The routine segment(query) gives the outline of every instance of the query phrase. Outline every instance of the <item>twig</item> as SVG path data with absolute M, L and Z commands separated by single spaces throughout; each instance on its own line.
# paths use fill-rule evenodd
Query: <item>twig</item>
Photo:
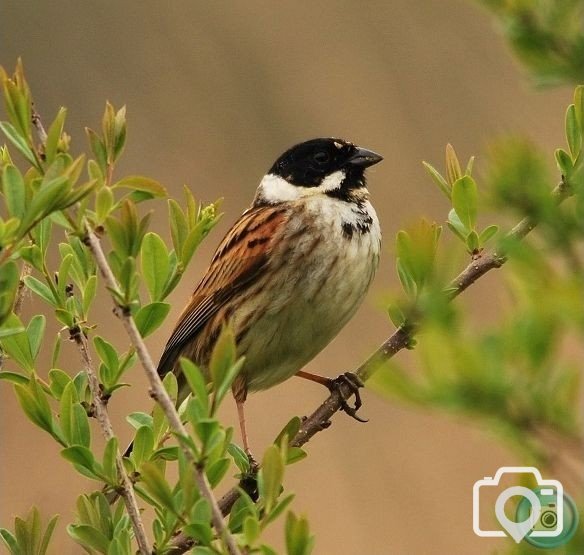
M 169 423 L 170 427 L 179 438 L 179 442 L 188 462 L 192 464 L 196 481 L 200 492 L 209 502 L 212 512 L 212 521 L 215 528 L 225 543 L 230 555 L 240 555 L 240 551 L 225 524 L 221 510 L 211 488 L 203 468 L 195 459 L 191 451 L 180 438 L 187 438 L 188 434 L 181 420 L 173 402 L 165 388 L 144 342 L 131 315 L 124 308 L 119 306 L 114 297 L 115 313 L 120 318 L 148 378 L 150 386 L 150 394 L 161 407 Z M 99 238 L 88 227 L 87 232 L 87 244 L 105 281 L 107 288 L 112 292 L 119 292 L 119 286 L 103 251 Z
M 93 365 L 86 338 L 82 331 L 78 329 L 73 337 L 79 349 L 93 399 L 95 410 L 95 415 L 103 434 L 104 438 L 108 441 L 114 437 L 113 430 L 106 407 L 101 394 L 100 384 Z M 152 555 L 152 549 L 149 543 L 141 517 L 133 485 L 126 471 L 119 448 L 116 453 L 116 468 L 121 481 L 120 494 L 124 500 L 139 548 L 141 555 Z

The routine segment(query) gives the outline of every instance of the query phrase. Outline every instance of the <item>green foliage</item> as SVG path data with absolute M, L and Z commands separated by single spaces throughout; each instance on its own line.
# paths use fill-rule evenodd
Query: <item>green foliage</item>
M 61 367 L 61 333 L 66 332 L 77 345 L 92 344 L 102 404 L 114 397 L 137 358 L 132 346 L 124 345 L 109 326 L 92 319 L 101 279 L 87 244 L 88 229 L 99 235 L 120 290 L 110 291 L 120 313 L 132 315 L 142 338 L 154 333 L 166 320 L 170 307 L 167 298 L 179 283 L 197 249 L 220 218 L 218 202 L 203 206 L 186 186 L 183 200 L 167 199 L 167 189 L 155 179 L 137 174 L 116 176 L 116 168 L 127 138 L 126 109 L 106 104 L 99 132 L 87 128 L 88 151 L 73 158 L 66 129 L 66 108 L 60 108 L 39 145 L 34 137 L 32 98 L 20 61 L 11 77 L 0 67 L 6 118 L 0 125 L 9 145 L 0 148 L 0 379 L 11 385 L 26 417 L 54 438 L 64 459 L 80 474 L 107 488 L 78 497 L 76 521 L 66 527 L 70 537 L 89 553 L 124 555 L 135 552 L 133 529 L 123 502 L 111 506 L 105 496 L 120 490 L 117 436 L 108 440 L 102 452 L 95 445 L 95 400 L 89 391 L 87 373 Z M 555 151 L 561 187 L 575 196 L 561 207 L 550 194 L 552 181 L 545 157 L 525 139 L 507 139 L 492 147 L 485 177 L 473 177 L 474 157 L 462 166 L 452 145 L 447 145 L 444 173 L 424 162 L 427 173 L 446 198 L 445 221 L 453 236 L 441 238 L 441 225 L 424 220 L 397 233 L 397 273 L 405 293 L 387 309 L 394 325 L 421 333 L 414 373 L 391 361 L 385 371 L 374 374 L 373 387 L 382 394 L 419 406 L 449 411 L 480 423 L 540 466 L 552 463 L 553 456 L 541 435 L 551 430 L 559 444 L 583 440 L 578 408 L 581 383 L 580 366 L 561 349 L 564 338 L 580 337 L 584 331 L 581 303 L 584 293 L 582 250 L 584 239 L 584 87 L 578 86 L 565 115 L 566 146 Z M 250 460 L 216 414 L 242 366 L 231 329 L 224 327 L 206 370 L 183 358 L 180 364 L 192 394 L 179 399 L 177 377 L 169 372 L 163 384 L 188 428 L 187 437 L 173 434 L 160 406 L 126 416 L 134 432 L 132 453 L 122 461 L 151 520 L 156 555 L 169 552 L 179 530 L 194 543 L 194 554 L 225 553 L 226 546 L 213 527 L 209 502 L 200 492 L 186 449 L 213 489 L 224 486 L 232 478 L 257 482 L 257 500 L 242 489 L 228 517 L 228 529 L 245 553 L 276 554 L 261 540 L 267 527 L 282 515 L 287 555 L 308 555 L 315 544 L 306 519 L 289 510 L 294 496 L 284 491 L 285 467 L 307 456 L 302 449 L 288 445 L 301 426 L 300 418 L 292 418 L 265 452 L 256 477 Z M 584 74 L 583 2 L 545 0 L 483 0 L 499 19 L 515 51 L 540 83 L 581 81 Z M 497 323 L 480 330 L 451 305 L 453 270 L 444 250 L 466 257 L 474 265 L 491 247 L 511 260 L 506 270 L 510 307 Z M 52 518 L 43 533 L 37 509 L 24 520 L 16 517 L 13 532 L 0 528 L 0 538 L 12 554 L 45 554 L 57 519 Z M 500 219 L 485 211 L 487 198 L 498 211 L 510 211 L 539 227 L 526 243 L 498 233 Z M 16 310 L 22 286 L 42 302 L 43 313 L 22 319 Z M 151 205 L 167 204 L 169 239 L 150 230 Z M 43 349 L 52 349 L 50 368 L 40 368 L 37 361 Z M 47 316 L 63 327 L 57 336 L 47 337 Z M 569 552 L 582 553 L 582 534 L 569 543 Z M 531 553 L 522 543 L 513 553 Z
M 479 327 L 459 308 L 447 302 L 460 284 L 449 272 L 450 257 L 431 233 L 437 227 L 422 221 L 415 232 L 400 230 L 397 239 L 398 275 L 408 298 L 396 301 L 388 310 L 393 321 L 398 327 L 414 322 L 417 333 L 415 371 L 408 370 L 392 359 L 369 382 L 380 394 L 421 407 L 439 409 L 469 419 L 494 433 L 525 460 L 541 468 L 552 466 L 562 445 L 582 445 L 581 397 L 582 375 L 579 360 L 563 348 L 565 338 L 581 338 L 584 331 L 582 304 L 584 290 L 582 250 L 584 243 L 582 166 L 583 126 L 583 87 L 577 87 L 565 119 L 567 149 L 557 149 L 555 155 L 560 175 L 555 179 L 561 193 L 551 194 L 555 184 L 542 153 L 526 139 L 513 138 L 501 140 L 491 148 L 486 175 L 480 183 L 489 193 L 491 207 L 523 219 L 522 227 L 538 225 L 528 238 L 513 233 L 499 238 L 496 223 L 490 223 L 478 232 L 477 221 L 494 217 L 483 209 L 477 186 L 469 171 L 463 176 L 453 147 L 447 146 L 445 178 L 431 165 L 424 164 L 430 177 L 452 204 L 446 221 L 455 238 L 463 242 L 472 262 L 490 254 L 483 251 L 485 244 L 497 235 L 496 252 L 510 259 L 505 268 L 508 306 L 494 323 Z M 581 538 L 569 542 L 573 553 L 583 550 Z M 560 205 L 557 194 L 573 196 Z M 518 548 L 514 553 L 532 553 L 528 548 Z
M 43 532 L 41 518 L 38 508 L 33 507 L 25 520 L 17 516 L 14 521 L 14 533 L 4 528 L 0 528 L 0 539 L 4 544 L 11 555 L 45 555 L 48 551 L 50 540 L 58 520 L 58 515 L 52 516 Z
M 67 531 L 71 537 L 87 551 L 93 553 L 124 555 L 132 552 L 131 541 L 132 536 L 129 517 L 124 513 L 124 505 L 120 503 L 113 509 L 101 492 L 95 492 L 89 495 L 81 495 L 77 501 L 77 523 L 68 526 Z
M 479 208 L 479 202 L 478 187 L 472 175 L 472 171 L 474 164 L 474 157 L 470 158 L 466 166 L 465 174 L 463 176 L 456 152 L 449 143 L 446 148 L 446 170 L 447 178 L 443 177 L 440 172 L 427 162 L 423 162 L 424 167 L 431 178 L 446 195 L 451 202 L 452 208 L 448 215 L 447 226 L 466 246 L 468 252 L 473 255 L 479 255 L 488 242 L 498 233 L 498 226 L 494 224 L 489 225 L 481 230 L 477 229 L 477 220 Z
M 480 0 L 498 18 L 502 30 L 520 60 L 535 78 L 537 83 L 544 85 L 567 83 L 581 83 L 584 79 L 584 33 L 582 27 L 582 22 L 584 15 L 584 4 L 579 0 L 559 1 L 553 0 Z

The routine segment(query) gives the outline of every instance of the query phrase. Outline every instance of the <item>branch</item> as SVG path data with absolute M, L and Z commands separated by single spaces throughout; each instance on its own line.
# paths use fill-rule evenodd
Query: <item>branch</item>
M 114 311 L 121 320 L 128 336 L 135 349 L 149 381 L 151 395 L 163 410 L 172 430 L 178 437 L 181 447 L 188 462 L 193 466 L 195 478 L 200 492 L 209 502 L 212 512 L 212 521 L 215 528 L 225 542 L 230 555 L 241 555 L 234 539 L 229 532 L 223 519 L 223 515 L 206 476 L 203 466 L 197 462 L 191 451 L 180 438 L 187 438 L 188 434 L 180 418 L 173 401 L 166 391 L 148 350 L 137 328 L 133 318 L 128 311 L 118 305 L 113 296 L 114 303 Z M 112 292 L 119 292 L 119 286 L 103 251 L 100 240 L 91 229 L 87 228 L 87 237 L 86 242 L 106 283 L 107 288 Z
M 73 338 L 79 349 L 92 395 L 96 418 L 100 426 L 104 438 L 108 441 L 114 437 L 113 430 L 101 392 L 100 384 L 93 365 L 86 338 L 82 331 L 78 330 L 74 333 Z M 116 468 L 121 481 L 120 494 L 123 497 L 139 548 L 141 555 L 152 555 L 152 549 L 149 543 L 141 517 L 132 482 L 129 477 L 124 466 L 122 457 L 118 448 L 116 455 Z

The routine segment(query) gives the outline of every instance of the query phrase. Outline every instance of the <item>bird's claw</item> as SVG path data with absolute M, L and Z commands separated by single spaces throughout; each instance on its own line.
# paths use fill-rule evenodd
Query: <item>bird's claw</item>
M 368 419 L 361 418 L 357 413 L 362 405 L 362 402 L 359 390 L 360 388 L 365 387 L 363 381 L 355 374 L 351 372 L 346 372 L 336 378 L 330 380 L 328 387 L 331 392 L 338 391 L 340 395 L 340 401 L 342 410 L 354 419 L 363 423 L 368 422 Z M 343 384 L 347 385 L 355 397 L 355 403 L 352 407 L 347 401 L 342 394 L 341 387 Z

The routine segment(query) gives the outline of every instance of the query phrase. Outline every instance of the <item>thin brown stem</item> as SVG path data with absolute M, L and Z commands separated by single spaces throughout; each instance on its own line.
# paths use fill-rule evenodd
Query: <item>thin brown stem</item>
M 177 436 L 187 438 L 188 434 L 180 418 L 173 401 L 168 394 L 153 362 L 150 354 L 136 326 L 134 319 L 124 308 L 119 306 L 113 297 L 115 313 L 120 319 L 146 373 L 150 386 L 150 394 L 161 407 L 169 423 L 170 427 Z M 199 465 L 190 449 L 179 438 L 179 442 L 187 460 L 193 466 L 194 474 L 200 492 L 209 502 L 212 512 L 212 521 L 215 528 L 225 543 L 230 555 L 240 555 L 240 551 L 225 524 L 221 510 L 210 486 L 203 468 Z M 87 232 L 87 244 L 105 281 L 106 286 L 110 291 L 119 293 L 120 289 L 102 248 L 99 238 L 88 227 Z
M 95 415 L 104 437 L 108 441 L 114 437 L 113 430 L 106 407 L 101 394 L 100 384 L 93 365 L 86 338 L 82 331 L 77 331 L 74 336 L 75 343 L 78 347 L 84 366 L 93 400 Z M 140 511 L 132 482 L 124 466 L 121 454 L 118 448 L 116 455 L 116 468 L 121 482 L 120 493 L 124 501 L 134 532 L 135 537 L 142 555 L 152 555 L 152 550 L 141 517 Z

